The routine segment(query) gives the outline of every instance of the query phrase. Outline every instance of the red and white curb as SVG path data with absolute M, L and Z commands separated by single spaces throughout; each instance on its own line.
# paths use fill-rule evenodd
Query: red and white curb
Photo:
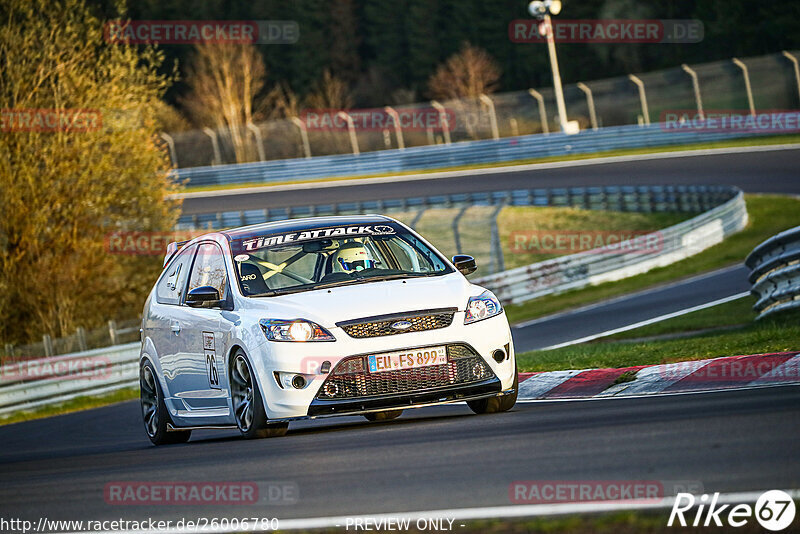
M 621 397 L 722 390 L 775 385 L 800 384 L 800 352 L 782 352 L 776 353 L 738 356 L 655 365 L 622 368 L 574 370 L 532 373 L 520 373 L 519 400 L 545 400 Z M 620 376 L 626 374 L 634 374 L 632 379 L 616 383 Z

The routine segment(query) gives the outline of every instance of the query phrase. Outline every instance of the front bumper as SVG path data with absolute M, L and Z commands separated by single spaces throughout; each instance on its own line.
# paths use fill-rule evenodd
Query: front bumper
M 315 417 L 330 415 L 354 415 L 378 411 L 418 407 L 453 402 L 457 402 L 495 396 L 502 393 L 500 379 L 494 378 L 477 383 L 460 386 L 452 386 L 433 390 L 412 392 L 389 396 L 379 396 L 363 397 L 352 399 L 332 400 L 314 399 L 309 407 L 308 416 Z
M 329 328 L 338 341 L 326 343 L 288 343 L 264 342 L 251 355 L 260 389 L 262 393 L 268 418 L 272 420 L 289 420 L 326 415 L 348 414 L 467 400 L 503 394 L 513 387 L 515 357 L 510 330 L 504 313 L 495 317 L 469 325 L 463 325 L 463 312 L 457 312 L 451 326 L 433 330 L 354 340 L 339 328 Z M 327 360 L 333 370 L 340 361 L 356 355 L 384 353 L 416 347 L 462 344 L 471 346 L 490 370 L 498 385 L 485 389 L 484 381 L 474 381 L 467 384 L 452 383 L 448 385 L 441 384 L 411 392 L 393 391 L 381 391 L 380 400 L 369 394 L 347 399 L 316 398 L 329 375 L 319 372 L 320 365 Z M 309 382 L 303 389 L 297 389 L 279 385 L 274 376 L 276 372 L 280 374 L 302 373 Z M 508 350 L 508 359 L 498 363 L 490 356 L 495 349 Z

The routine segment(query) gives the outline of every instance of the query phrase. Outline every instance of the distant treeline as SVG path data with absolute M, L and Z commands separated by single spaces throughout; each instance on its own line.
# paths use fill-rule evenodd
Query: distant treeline
M 356 106 L 370 106 L 426 99 L 427 81 L 439 63 L 458 51 L 464 41 L 483 48 L 496 59 L 502 71 L 499 90 L 508 91 L 550 84 L 550 68 L 545 44 L 513 44 L 508 37 L 508 25 L 511 20 L 529 18 L 524 0 L 210 0 L 129 0 L 130 19 L 286 20 L 298 21 L 301 39 L 294 45 L 259 45 L 267 67 L 267 87 L 282 81 L 302 97 L 327 68 L 350 85 Z M 705 39 L 698 44 L 560 44 L 557 50 L 565 82 L 594 79 L 739 56 L 748 56 L 800 48 L 800 1 L 780 0 L 765 2 L 729 0 L 564 0 L 560 19 L 699 19 L 704 23 Z M 168 66 L 176 58 L 181 68 L 192 46 L 164 45 Z M 90 0 L 100 14 L 113 12 L 114 0 Z M 179 81 L 166 96 L 173 103 L 186 88 Z

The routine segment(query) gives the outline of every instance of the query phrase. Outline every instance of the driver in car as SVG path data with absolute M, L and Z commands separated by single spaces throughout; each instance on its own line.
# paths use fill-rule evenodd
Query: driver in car
M 355 242 L 350 242 L 345 244 L 334 253 L 333 264 L 334 272 L 343 272 L 350 273 L 376 267 L 377 263 L 372 257 L 371 253 L 361 243 Z

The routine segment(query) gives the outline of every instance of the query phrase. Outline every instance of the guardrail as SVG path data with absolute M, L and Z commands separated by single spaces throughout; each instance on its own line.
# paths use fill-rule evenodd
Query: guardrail
M 590 153 L 622 149 L 689 144 L 752 136 L 752 132 L 734 132 L 699 130 L 676 131 L 665 129 L 661 123 L 641 126 L 632 125 L 585 130 L 573 136 L 561 133 L 528 135 L 494 140 L 466 141 L 449 144 L 385 150 L 355 154 L 345 154 L 238 164 L 174 169 L 173 174 L 178 181 L 187 181 L 189 186 L 229 185 L 233 184 L 287 182 L 320 178 L 406 172 L 476 164 L 502 163 L 534 158 Z
M 654 268 L 668 265 L 698 253 L 722 241 L 725 237 L 742 229 L 747 223 L 748 217 L 743 192 L 736 187 L 720 187 L 717 192 L 728 199 L 715 207 L 695 217 L 641 238 L 662 244 L 658 247 L 642 252 L 640 247 L 626 246 L 626 242 L 619 243 L 619 252 L 604 250 L 593 250 L 560 257 L 476 279 L 475 283 L 488 287 L 506 304 L 522 302 L 546 295 L 617 280 L 646 272 Z M 680 192 L 676 191 L 672 194 L 679 198 Z
M 50 358 L 22 361 L 4 365 L 0 369 L 0 416 L 49 404 L 57 404 L 83 396 L 94 396 L 137 386 L 139 358 L 141 342 L 131 343 Z
M 775 313 L 800 307 L 800 225 L 778 234 L 759 244 L 746 258 L 745 263 L 751 270 L 749 280 L 752 285 L 751 293 L 758 299 L 753 308 L 758 314 L 757 320 Z

